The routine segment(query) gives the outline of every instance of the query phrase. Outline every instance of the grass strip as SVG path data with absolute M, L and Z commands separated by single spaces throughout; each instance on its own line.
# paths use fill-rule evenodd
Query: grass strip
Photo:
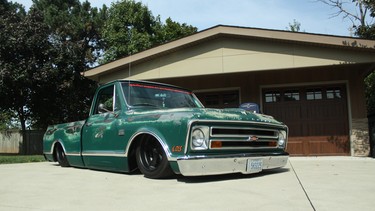
M 40 155 L 0 155 L 0 164 L 6 164 L 23 163 L 40 162 L 41 162 L 45 161 L 44 156 Z

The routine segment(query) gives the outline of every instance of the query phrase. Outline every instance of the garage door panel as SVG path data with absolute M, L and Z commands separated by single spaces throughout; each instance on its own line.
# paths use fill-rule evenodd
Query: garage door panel
M 346 124 L 342 122 L 333 121 L 321 120 L 326 122 L 322 123 L 321 121 L 310 121 L 300 122 L 302 130 L 302 134 L 305 136 L 309 136 L 320 135 L 328 136 L 347 135 L 348 133 L 348 129 L 347 124 Z M 292 127 L 292 129 L 299 129 L 296 127 Z M 292 133 L 291 136 L 295 136 Z M 298 123 L 293 123 L 296 124 Z
M 288 103 L 288 104 L 284 106 L 282 110 L 283 116 L 283 118 L 288 119 L 294 120 L 295 119 L 301 119 L 301 106 L 295 103 Z
M 303 134 L 303 124 L 299 123 L 301 122 L 293 121 L 288 121 L 290 122 L 286 123 L 289 129 L 289 136 L 302 136 Z
M 292 155 L 297 156 L 306 156 L 339 155 L 349 155 L 350 147 L 349 143 L 348 136 L 312 136 L 308 137 L 290 137 L 288 143 L 287 151 Z
M 291 154 L 295 156 L 303 156 L 305 155 L 304 144 L 303 138 L 302 140 L 297 137 L 292 137 L 294 138 L 289 138 L 287 147 L 287 151 Z
M 293 155 L 336 155 L 349 154 L 350 149 L 349 144 L 349 137 L 348 110 L 345 90 L 345 85 L 322 85 L 324 86 L 304 87 L 295 87 L 268 89 L 262 90 L 263 94 L 263 109 L 265 113 L 271 115 L 288 125 L 289 129 L 289 138 L 288 151 Z

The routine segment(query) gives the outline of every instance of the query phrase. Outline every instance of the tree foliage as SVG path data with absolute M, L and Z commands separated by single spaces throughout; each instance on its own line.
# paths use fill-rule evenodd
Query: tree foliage
M 15 121 L 11 120 L 16 116 L 23 130 L 28 126 L 36 128 L 45 128 L 47 125 L 83 119 L 88 115 L 92 97 L 97 84 L 83 77 L 81 73 L 101 63 L 111 61 L 196 32 L 197 28 L 184 24 L 180 24 L 169 19 L 163 24 L 158 17 L 154 17 L 147 7 L 134 1 L 124 0 L 114 3 L 108 8 L 104 5 L 99 9 L 91 6 L 88 1 L 82 2 L 78 0 L 34 0 L 31 8 L 26 12 L 22 5 L 4 0 L 0 0 L 0 97 L 1 101 L 0 106 L 0 127 L 7 128 L 14 126 Z
M 171 18 L 167 18 L 165 24 L 158 24 L 161 25 L 161 28 L 156 28 L 157 39 L 156 40 L 155 45 L 164 43 L 172 41 L 180 38 L 185 37 L 197 32 L 197 28 L 192 26 L 185 23 L 181 24 L 172 20 Z M 159 20 L 159 19 L 160 18 L 156 19 Z
M 105 63 L 142 51 L 160 44 L 186 36 L 196 32 L 198 28 L 185 24 L 181 24 L 174 22 L 169 18 L 166 20 L 166 24 L 164 24 L 160 21 L 160 17 L 154 17 L 148 7 L 139 2 L 135 2 L 134 0 L 122 0 L 112 4 L 108 11 L 108 16 L 103 31 L 103 38 L 106 43 L 104 50 L 104 57 L 101 63 Z
M 92 96 L 96 87 L 95 83 L 83 77 L 81 73 L 97 62 L 102 48 L 100 31 L 104 21 L 101 15 L 101 11 L 105 12 L 105 8 L 99 11 L 97 8 L 92 8 L 87 1 L 82 3 L 78 0 L 36 0 L 31 9 L 43 13 L 44 21 L 50 28 L 49 40 L 55 52 L 52 58 L 53 68 L 49 69 L 47 74 L 49 78 L 45 85 L 36 90 L 39 95 L 44 97 L 34 101 L 35 105 L 31 109 L 38 114 L 34 116 L 35 125 L 42 126 L 59 122 L 65 122 L 74 121 L 85 118 L 88 114 Z
M 0 108 L 16 114 L 24 131 L 27 125 L 43 128 L 50 124 L 61 122 L 72 121 L 84 118 L 88 113 L 91 97 L 96 84 L 81 76 L 81 72 L 88 69 L 90 64 L 95 63 L 99 55 L 100 47 L 99 24 L 94 24 L 95 20 L 103 22 L 95 8 L 91 8 L 88 2 L 81 3 L 77 1 L 59 1 L 37 0 L 27 14 L 22 7 L 4 1 L 1 23 L 0 40 L 1 44 L 0 63 L 1 86 L 0 97 L 5 100 L 1 103 Z
M 38 81 L 47 76 L 42 73 L 51 66 L 50 59 L 50 44 L 48 41 L 48 28 L 43 22 L 41 14 L 35 11 L 31 11 L 26 15 L 24 8 L 19 5 L 2 1 L 0 23 L 0 88 L 0 97 L 1 101 L 0 108 L 8 113 L 15 113 L 20 121 L 23 130 L 25 130 L 27 121 L 30 120 L 32 113 L 30 109 L 37 96 L 34 88 L 40 85 Z
M 299 27 L 301 27 L 301 23 L 297 21 L 296 21 L 294 18 L 293 23 L 289 23 L 289 27 L 286 29 L 292 32 L 300 32 L 301 28 Z
M 346 0 L 348 1 L 340 0 L 318 0 L 336 9 L 338 11 L 333 15 L 334 17 L 341 16 L 345 19 L 349 19 L 352 23 L 352 26 L 355 32 L 355 35 L 365 39 L 375 39 L 375 0 Z M 365 78 L 366 93 L 367 109 L 369 114 L 375 114 L 375 70 L 369 76 Z M 347 6 L 348 4 L 353 5 L 354 4 L 356 8 L 356 11 L 350 11 Z
M 375 39 L 375 0 L 317 0 L 324 3 L 330 6 L 336 10 L 336 12 L 332 14 L 332 17 L 337 17 L 341 16 L 344 19 L 349 19 L 352 23 L 352 27 L 354 30 L 356 35 L 362 38 L 369 39 Z M 349 9 L 354 6 L 355 10 Z
M 1 109 L 0 107 L 0 131 L 6 130 L 8 129 L 17 128 L 16 121 L 14 121 L 15 115 L 8 109 Z
M 371 22 L 369 23 L 364 21 L 359 25 L 355 26 L 356 32 L 357 35 L 363 38 L 370 39 L 375 39 L 375 20 L 374 22 L 375 14 L 375 0 L 367 0 L 362 3 L 367 10 L 365 11 L 368 11 L 368 16 L 372 18 Z
M 365 78 L 366 96 L 367 106 L 369 115 L 370 114 L 375 114 L 375 72 L 373 71 L 370 75 Z

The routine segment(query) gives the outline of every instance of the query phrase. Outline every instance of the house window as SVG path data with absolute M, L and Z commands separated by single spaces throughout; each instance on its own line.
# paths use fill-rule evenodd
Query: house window
M 223 104 L 226 105 L 234 105 L 238 104 L 239 100 L 239 96 L 238 93 L 229 93 L 227 94 L 223 94 Z
M 339 88 L 329 88 L 328 90 L 327 88 L 326 94 L 326 98 L 329 99 L 340 99 L 342 98 L 341 89 Z
M 205 105 L 209 107 L 211 106 L 215 106 L 219 105 L 219 95 L 206 95 L 205 100 L 204 98 L 205 104 Z
M 237 108 L 239 105 L 239 101 L 240 97 L 239 94 L 239 90 L 223 90 L 225 91 L 205 92 L 199 92 L 195 93 L 205 107 L 212 108 Z
M 280 92 L 266 92 L 265 95 L 265 102 L 268 103 L 279 102 L 280 100 Z
M 309 100 L 321 100 L 322 98 L 322 90 L 320 89 L 308 89 L 306 92 L 306 99 Z
M 289 91 L 285 91 L 284 94 L 284 101 L 299 101 L 300 99 L 300 95 L 298 90 L 287 90 Z

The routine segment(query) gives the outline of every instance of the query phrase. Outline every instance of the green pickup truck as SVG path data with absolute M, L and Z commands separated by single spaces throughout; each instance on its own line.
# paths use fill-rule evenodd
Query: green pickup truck
M 233 173 L 240 173 L 247 174 L 259 172 L 265 169 L 279 168 L 286 165 L 289 155 L 286 151 L 288 129 L 286 125 L 269 116 L 251 112 L 239 108 L 221 109 L 205 108 L 191 91 L 175 86 L 151 82 L 122 80 L 117 80 L 101 86 L 96 91 L 89 116 L 87 120 L 49 126 L 44 136 L 43 143 L 44 155 L 47 160 L 57 162 L 63 167 L 71 166 L 75 167 L 120 172 L 131 172 L 138 169 L 148 178 L 163 178 L 178 174 L 186 176 L 215 175 Z

